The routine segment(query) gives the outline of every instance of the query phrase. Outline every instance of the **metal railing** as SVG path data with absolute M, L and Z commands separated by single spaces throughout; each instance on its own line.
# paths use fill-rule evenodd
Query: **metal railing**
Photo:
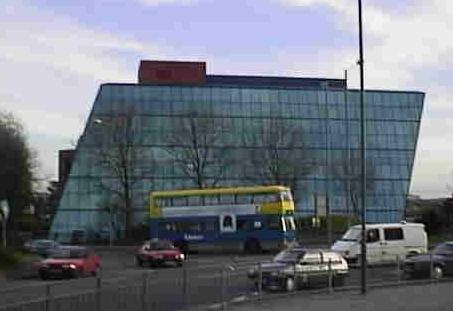
M 309 295 L 322 292 L 328 294 L 338 291 L 360 290 L 360 267 L 350 268 L 349 275 L 341 285 L 336 282 L 335 272 L 332 268 L 332 262 L 327 263 L 328 270 L 323 275 L 325 282 L 324 286 L 288 292 L 271 290 L 266 286 L 262 263 L 251 260 L 232 260 L 226 264 L 213 264 L 196 267 L 185 265 L 181 268 L 155 270 L 132 268 L 121 277 L 109 278 L 98 277 L 65 281 L 54 281 L 36 282 L 35 284 L 0 290 L 0 311 L 64 311 L 81 310 L 85 311 L 156 310 L 162 311 L 171 310 L 201 310 L 209 308 L 227 309 L 229 305 L 237 301 L 273 299 L 282 295 Z M 425 279 L 408 279 L 407 265 L 399 255 L 386 265 L 373 265 L 373 258 L 369 257 L 370 265 L 367 269 L 368 279 L 368 286 L 402 286 L 418 282 L 436 282 L 440 280 L 452 281 L 441 273 L 446 273 L 432 255 L 425 264 L 428 274 Z M 250 280 L 247 275 L 252 267 L 259 271 L 255 281 Z

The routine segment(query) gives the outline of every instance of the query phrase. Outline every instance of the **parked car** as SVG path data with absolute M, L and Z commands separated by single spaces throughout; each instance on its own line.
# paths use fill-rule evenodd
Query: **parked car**
M 400 222 L 402 223 L 366 224 L 366 237 L 367 257 L 366 259 L 369 264 L 379 264 L 396 262 L 407 257 L 427 252 L 427 235 L 423 224 Z M 358 264 L 361 252 L 361 225 L 354 225 L 343 236 L 342 238 L 334 243 L 331 249 L 342 254 L 345 259 L 351 264 Z
M 329 284 L 329 274 L 331 273 L 333 285 L 338 286 L 342 285 L 349 271 L 347 262 L 340 254 L 327 250 L 316 250 L 296 247 L 281 251 L 275 256 L 271 262 L 263 262 L 251 269 L 248 273 L 248 277 L 254 282 L 254 286 L 258 288 L 261 273 L 262 289 L 282 289 L 288 291 L 292 291 L 304 287 L 325 286 Z
M 453 276 L 453 242 L 446 242 L 440 244 L 434 248 L 434 250 L 428 254 L 421 254 L 405 259 L 402 265 L 403 275 L 405 278 L 426 277 L 432 277 L 436 279 L 440 279 L 448 275 Z
M 95 254 L 92 250 L 85 247 L 75 246 L 63 246 L 51 253 L 50 257 L 42 261 L 39 266 L 39 275 L 41 279 L 45 280 L 52 277 L 73 278 L 90 275 L 95 276 L 98 274 L 101 266 L 101 260 L 99 256 Z
M 159 240 L 155 239 L 150 241 L 146 241 L 138 250 L 136 254 L 136 261 L 137 265 L 141 267 L 145 264 L 152 266 L 164 265 L 169 263 L 174 264 L 178 266 L 182 266 L 185 259 L 184 254 L 169 241 L 165 240 Z
M 59 248 L 61 246 L 57 241 L 46 239 L 33 239 L 35 240 L 30 240 L 24 243 L 24 249 L 32 253 L 35 253 L 41 256 L 46 257 L 52 252 Z

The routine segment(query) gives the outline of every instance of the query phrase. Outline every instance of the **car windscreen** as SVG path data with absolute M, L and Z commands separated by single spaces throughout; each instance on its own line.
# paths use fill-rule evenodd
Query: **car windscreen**
M 63 249 L 65 250 L 60 250 L 52 252 L 51 256 L 49 257 L 57 259 L 78 258 L 84 258 L 87 253 L 85 250 L 79 250 L 77 249 L 71 250 Z
M 165 241 L 160 241 L 156 242 L 151 242 L 145 247 L 151 250 L 164 250 L 173 249 L 174 247 L 171 242 Z
M 453 244 L 439 244 L 434 250 L 434 254 L 453 254 Z
M 357 228 L 351 228 L 345 233 L 341 239 L 343 241 L 359 241 L 361 236 L 361 229 Z
M 305 252 L 300 251 L 296 251 L 286 250 L 284 251 L 282 251 L 279 253 L 274 257 L 274 261 L 278 262 L 289 263 L 294 263 L 298 261 L 300 257 L 302 257 L 304 253 Z

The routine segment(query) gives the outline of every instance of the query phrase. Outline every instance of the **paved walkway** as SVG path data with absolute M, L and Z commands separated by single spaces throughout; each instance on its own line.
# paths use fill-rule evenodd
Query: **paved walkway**
M 255 310 L 264 311 L 272 310 L 285 311 L 299 311 L 303 310 L 312 311 L 372 311 L 376 310 L 391 311 L 433 311 L 446 311 L 453 310 L 453 283 L 432 283 L 434 284 L 415 285 L 381 288 L 370 288 L 365 296 L 355 292 L 336 292 L 332 294 L 300 295 L 296 295 L 284 298 L 269 299 L 258 302 L 245 302 L 237 305 L 229 306 L 227 310 L 236 311 L 251 311 Z

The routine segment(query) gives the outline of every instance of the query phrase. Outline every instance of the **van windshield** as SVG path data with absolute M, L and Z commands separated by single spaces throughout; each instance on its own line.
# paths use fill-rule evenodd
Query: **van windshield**
M 341 240 L 344 241 L 359 241 L 361 236 L 361 229 L 355 228 L 351 228 L 344 234 Z

